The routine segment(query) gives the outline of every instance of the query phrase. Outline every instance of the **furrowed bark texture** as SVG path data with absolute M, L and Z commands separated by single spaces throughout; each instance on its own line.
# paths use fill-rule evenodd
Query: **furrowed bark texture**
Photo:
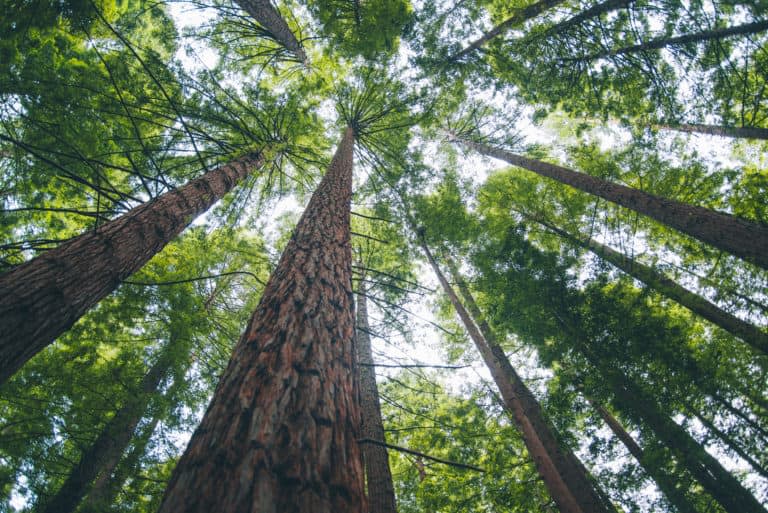
M 674 478 L 661 469 L 653 457 L 649 457 L 615 417 L 602 406 L 590 400 L 589 401 L 617 438 L 621 441 L 628 451 L 638 462 L 643 469 L 654 481 L 670 503 L 674 506 L 678 513 L 698 513 L 697 508 L 687 497 L 684 489 L 678 488 Z
M 698 482 L 705 491 L 709 494 L 729 513 L 766 513 L 766 510 L 748 490 L 710 454 L 682 427 L 675 422 L 664 412 L 660 411 L 657 405 L 642 388 L 615 369 L 599 364 L 599 360 L 591 351 L 585 350 L 584 355 L 597 366 L 602 376 L 611 387 L 614 393 L 617 407 L 636 422 L 647 426 L 658 440 L 665 445 L 674 456 L 677 462 L 685 468 Z
M 159 512 L 164 513 L 321 513 L 362 512 L 366 511 L 361 453 L 357 442 L 361 428 L 355 373 L 353 297 L 351 286 L 350 211 L 354 133 L 347 129 L 327 172 L 310 201 L 263 293 L 262 298 L 236 348 L 204 417 L 172 475 Z
M 465 48 L 448 58 L 449 61 L 456 61 L 461 59 L 483 46 L 492 39 L 505 32 L 512 27 L 521 24 L 562 3 L 565 0 L 540 0 L 540 1 L 515 11 L 514 14 L 471 43 Z
M 181 187 L 166 193 L 93 230 L 72 239 L 0 276 L 0 383 L 4 382 L 27 361 L 69 328 L 89 309 L 118 287 L 121 282 L 139 269 L 192 222 L 199 215 L 207 210 L 255 168 L 264 164 L 261 154 L 251 154 L 213 170 Z
M 107 472 L 110 467 L 114 469 L 130 442 L 138 424 L 144 415 L 153 395 L 157 394 L 160 386 L 167 374 L 171 363 L 169 354 L 165 352 L 143 377 L 138 395 L 130 397 L 125 405 L 121 407 L 105 426 L 94 442 L 83 453 L 65 482 L 55 495 L 45 502 L 42 508 L 37 509 L 40 513 L 72 513 L 89 491 L 94 480 L 102 473 Z
M 656 125 L 658 128 L 690 133 L 698 133 L 710 135 L 734 138 L 757 139 L 768 140 L 768 128 L 754 127 L 742 127 L 724 126 L 701 124 L 662 124 Z
M 651 267 L 638 262 L 607 246 L 592 240 L 582 240 L 563 230 L 545 221 L 532 218 L 533 220 L 576 245 L 589 250 L 639 281 L 651 287 L 660 293 L 687 308 L 694 313 L 709 321 L 739 338 L 757 350 L 768 355 L 768 334 L 757 327 L 723 310 L 703 297 L 688 290 Z
M 272 4 L 270 0 L 236 0 L 236 2 L 258 22 L 273 35 L 276 40 L 287 49 L 296 55 L 302 63 L 306 66 L 308 65 L 308 58 L 303 48 L 280 13 Z
M 475 323 L 442 273 L 423 238 L 421 245 L 438 279 L 487 365 L 500 391 L 506 407 L 520 430 L 529 453 L 548 491 L 562 513 L 616 513 L 615 508 L 601 497 L 586 474 L 586 470 L 572 453 L 561 445 L 545 419 L 538 403 L 514 370 L 486 324 L 489 339 L 483 336 Z
M 658 38 L 638 44 L 597 53 L 582 57 L 574 58 L 568 60 L 585 60 L 590 61 L 605 57 L 630 54 L 645 51 L 659 49 L 676 45 L 701 42 L 716 39 L 720 39 L 732 37 L 740 35 L 746 35 L 758 33 L 768 30 L 768 20 L 765 20 L 756 22 L 727 28 L 710 30 L 674 37 Z
M 512 165 L 523 168 L 643 214 L 686 234 L 768 270 L 768 226 L 709 209 L 664 198 L 563 167 L 517 155 L 507 151 L 484 144 L 461 139 L 454 139 L 459 143 L 482 154 L 505 161 Z
M 360 398 L 362 417 L 362 438 L 386 443 L 382 419 L 369 333 L 369 329 L 365 282 L 360 280 L 357 303 L 356 349 L 358 353 L 360 388 Z M 368 443 L 362 445 L 370 513 L 397 513 L 393 483 L 387 449 L 382 445 Z

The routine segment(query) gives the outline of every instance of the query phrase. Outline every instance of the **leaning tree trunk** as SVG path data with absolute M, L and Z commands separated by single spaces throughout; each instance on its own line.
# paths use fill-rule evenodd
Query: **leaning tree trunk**
M 123 458 L 115 458 L 110 460 L 94 482 L 90 490 L 83 499 L 81 505 L 78 509 L 78 513 L 102 513 L 109 510 L 110 506 L 114 504 L 122 488 L 129 477 L 136 476 L 139 471 L 140 458 L 145 454 L 146 449 L 155 430 L 160 421 L 160 415 L 156 412 L 147 425 L 141 428 L 138 434 L 134 436 L 133 446 L 128 454 Z
M 584 467 L 568 448 L 562 446 L 553 430 L 545 419 L 538 403 L 512 367 L 487 324 L 483 322 L 486 332 L 484 337 L 439 268 L 426 243 L 422 237 L 421 246 L 440 283 L 489 369 L 501 393 L 506 408 L 512 416 L 520 431 L 529 453 L 550 495 L 562 513 L 615 513 L 615 509 L 595 488 Z M 472 303 L 476 318 L 481 318 L 476 304 Z M 459 280 L 460 287 L 467 288 Z
M 626 7 L 636 0 L 608 0 L 602 3 L 597 4 L 585 10 L 573 17 L 558 23 L 547 29 L 542 35 L 536 37 L 547 37 L 564 35 L 566 31 L 589 19 L 595 18 L 609 12 Z
M 643 214 L 684 233 L 764 268 L 768 270 L 768 226 L 736 217 L 728 214 L 664 198 L 636 189 L 621 185 L 596 177 L 560 166 L 528 158 L 488 145 L 454 137 L 455 141 L 484 155 L 502 160 L 596 196 Z
M 360 397 L 362 420 L 362 438 L 386 443 L 381 414 L 380 404 L 370 340 L 365 283 L 361 278 L 357 295 L 357 314 L 356 347 L 359 365 Z M 393 483 L 386 446 L 368 443 L 362 449 L 367 485 L 367 489 L 370 513 L 397 513 Z
M 664 37 L 629 46 L 596 53 L 585 56 L 565 59 L 571 61 L 592 61 L 601 58 L 623 55 L 665 48 L 671 46 L 707 41 L 717 39 L 722 39 L 742 35 L 746 35 L 759 33 L 768 30 L 768 19 L 747 24 L 720 29 L 715 29 L 674 37 Z
M 448 62 L 454 62 L 459 60 L 483 46 L 489 41 L 510 29 L 514 26 L 519 25 L 562 3 L 565 0 L 541 0 L 522 8 L 515 10 L 511 16 L 471 43 L 465 48 L 448 58 Z
M 271 0 L 236 0 L 236 2 L 270 33 L 283 46 L 297 57 L 301 61 L 303 65 L 308 66 L 309 62 L 305 51 L 277 9 L 272 4 Z
M 638 462 L 643 469 L 654 481 L 670 503 L 674 506 L 678 513 L 699 513 L 696 507 L 686 495 L 685 491 L 678 488 L 674 476 L 669 475 L 658 463 L 652 455 L 648 455 L 637 443 L 616 418 L 601 405 L 590 400 L 589 401 L 614 434 L 622 443 L 628 451 Z
M 768 355 L 768 334 L 757 327 L 723 310 L 703 297 L 688 290 L 651 267 L 643 264 L 609 247 L 591 239 L 583 240 L 541 219 L 529 217 L 534 221 L 560 236 L 576 245 L 589 250 L 639 281 L 651 287 L 655 290 L 744 341 L 755 349 Z
M 84 452 L 64 483 L 54 496 L 44 502 L 43 506 L 37 509 L 40 513 L 72 513 L 89 491 L 93 482 L 100 474 L 108 471 L 108 467 L 114 467 L 130 443 L 137 426 L 144 415 L 153 396 L 157 394 L 160 386 L 167 375 L 172 362 L 172 344 L 163 349 L 157 361 L 142 379 L 138 393 L 129 397 L 126 402 L 106 424 L 96 439 Z
M 237 346 L 201 423 L 191 439 L 172 476 L 159 511 L 163 513 L 277 513 L 281 512 L 312 513 L 362 512 L 366 510 L 362 464 L 358 444 L 360 419 L 355 376 L 356 362 L 353 348 L 354 326 L 351 280 L 350 213 L 354 132 L 348 127 L 326 174 L 311 199 L 263 293 L 262 298 Z
M 727 126 L 700 124 L 657 124 L 656 128 L 678 131 L 688 133 L 695 133 L 734 138 L 757 139 L 768 140 L 768 128 L 754 127 L 747 126 L 743 127 Z
M 199 215 L 207 210 L 255 168 L 264 163 L 262 154 L 249 154 L 231 163 L 215 169 L 179 188 L 164 194 L 95 229 L 70 240 L 0 276 L 0 383 L 4 382 L 28 360 L 52 342 L 80 318 L 85 312 L 118 287 L 123 280 L 138 270 Z
M 682 427 L 672 420 L 667 413 L 660 410 L 654 400 L 636 383 L 627 378 L 621 371 L 608 365 L 601 365 L 599 359 L 588 349 L 582 346 L 582 352 L 596 367 L 614 394 L 616 407 L 639 424 L 647 426 L 653 433 L 656 439 L 663 443 L 676 459 L 698 482 L 705 491 L 709 494 L 729 513 L 767 513 L 765 509 L 749 491 L 710 454 Z

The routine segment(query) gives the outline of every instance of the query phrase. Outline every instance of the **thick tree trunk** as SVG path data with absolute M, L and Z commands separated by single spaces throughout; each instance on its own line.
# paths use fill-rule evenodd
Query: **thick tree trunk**
M 152 397 L 158 393 L 160 385 L 164 380 L 172 362 L 169 347 L 164 349 L 158 360 L 143 378 L 138 393 L 128 398 L 126 402 L 107 423 L 97 438 L 82 455 L 65 482 L 55 495 L 44 502 L 43 506 L 37 509 L 40 513 L 73 513 L 82 499 L 89 491 L 94 480 L 101 474 L 116 466 L 130 442 L 138 424 L 145 413 Z
M 386 443 L 382 419 L 375 370 L 370 341 L 365 282 L 360 279 L 357 304 L 356 350 L 358 354 L 362 421 L 362 438 Z M 370 513 L 397 513 L 394 490 L 387 449 L 382 445 L 368 443 L 362 446 Z
M 725 126 L 701 124 L 657 124 L 656 127 L 663 129 L 678 131 L 688 133 L 695 133 L 734 138 L 757 139 L 768 140 L 768 128 L 754 127 L 743 127 Z
M 684 233 L 764 268 L 768 270 L 768 226 L 746 220 L 727 214 L 661 197 L 560 166 L 528 158 L 484 144 L 456 138 L 457 142 L 484 155 L 499 159 L 523 168 L 643 214 Z
M 678 513 L 698 513 L 697 509 L 687 496 L 684 490 L 678 488 L 674 478 L 660 467 L 653 457 L 649 457 L 613 415 L 602 406 L 590 400 L 589 401 L 615 435 L 624 445 L 628 451 L 638 462 L 643 469 L 654 481 L 670 503 L 674 506 Z
M 768 355 L 768 334 L 757 327 L 723 310 L 703 297 L 686 289 L 653 268 L 640 263 L 607 246 L 592 240 L 583 240 L 547 222 L 537 218 L 531 219 L 576 245 L 589 250 L 639 281 L 651 287 L 660 293 L 687 308 L 694 313 L 709 321 L 739 338 L 760 352 Z
M 283 513 L 336 513 L 365 511 L 364 479 L 358 442 L 360 422 L 355 373 L 353 300 L 351 286 L 350 210 L 354 132 L 348 128 L 320 185 L 312 197 L 264 291 L 262 298 L 236 348 L 202 421 L 174 471 L 159 511 L 163 513 Z
M 686 430 L 676 423 L 664 412 L 660 411 L 655 402 L 642 388 L 628 379 L 617 369 L 603 365 L 598 367 L 602 376 L 610 385 L 615 397 L 617 407 L 636 422 L 646 425 L 658 440 L 665 445 L 675 458 L 728 513 L 767 513 L 765 509 L 750 492 L 692 437 Z M 592 354 L 584 353 L 594 364 L 599 361 Z
M 541 0 L 522 8 L 516 10 L 511 16 L 471 43 L 465 48 L 448 58 L 448 62 L 454 62 L 463 58 L 483 46 L 489 41 L 513 27 L 521 24 L 562 3 L 565 0 Z
M 615 508 L 597 492 L 584 467 L 568 448 L 562 446 L 544 417 L 539 404 L 512 367 L 487 324 L 481 320 L 486 337 L 482 334 L 451 286 L 445 278 L 422 237 L 421 246 L 440 283 L 489 369 L 501 393 L 506 408 L 512 416 L 521 433 L 529 453 L 551 496 L 562 513 L 615 513 Z M 480 312 L 475 303 L 471 302 L 476 318 L 481 319 Z M 464 282 L 457 280 L 468 297 L 472 297 Z M 460 278 L 456 270 L 456 278 Z
M 663 48 L 676 45 L 701 42 L 716 39 L 720 39 L 732 37 L 740 35 L 746 35 L 758 33 L 768 30 L 768 20 L 764 20 L 747 24 L 727 28 L 708 30 L 690 34 L 674 37 L 668 37 L 658 38 L 638 44 L 611 50 L 595 53 L 587 56 L 571 58 L 567 60 L 591 61 L 602 58 L 635 53 Z
M 85 312 L 118 287 L 123 280 L 138 270 L 199 215 L 207 210 L 255 168 L 264 164 L 261 154 L 251 154 L 215 169 L 179 188 L 164 194 L 95 229 L 70 240 L 0 276 L 0 383 L 4 382 L 28 360 L 52 342 L 80 318 Z
M 277 9 L 272 4 L 271 0 L 236 0 L 243 10 L 247 12 L 260 24 L 271 33 L 276 40 L 288 50 L 292 52 L 302 63 L 305 67 L 309 65 L 308 59 L 305 51 Z

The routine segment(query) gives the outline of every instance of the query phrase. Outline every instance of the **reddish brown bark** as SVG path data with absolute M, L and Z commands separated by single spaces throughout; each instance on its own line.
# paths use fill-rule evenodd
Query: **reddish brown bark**
M 483 334 L 442 273 L 423 238 L 421 245 L 440 283 L 489 369 L 501 393 L 506 408 L 512 416 L 520 431 L 529 453 L 550 495 L 562 513 L 616 513 L 615 507 L 603 498 L 587 475 L 587 470 L 570 450 L 560 444 L 554 431 L 548 424 L 538 403 L 509 362 L 486 322 L 481 320 L 479 324 L 483 330 Z M 454 277 L 466 298 L 472 298 L 468 288 L 453 266 Z M 467 302 L 476 319 L 482 319 L 481 313 L 473 300 Z
M 503 160 L 512 165 L 523 168 L 643 214 L 704 242 L 764 268 L 768 270 L 768 226 L 709 209 L 668 199 L 556 165 L 532 159 L 481 143 L 456 138 L 459 143 L 484 155 Z
M 347 129 L 323 180 L 312 197 L 264 291 L 263 296 L 237 346 L 202 421 L 172 475 L 159 512 L 164 513 L 283 513 L 361 513 L 366 510 L 359 443 L 360 415 L 355 382 L 354 327 L 351 281 L 350 212 L 354 135 L 352 129 Z
M 449 61 L 455 61 L 460 60 L 484 45 L 489 41 L 513 27 L 521 24 L 562 3 L 565 0 L 540 0 L 540 1 L 522 8 L 516 10 L 511 16 L 471 43 L 465 48 L 448 58 Z
M 657 128 L 679 131 L 689 133 L 698 133 L 717 136 L 734 138 L 757 139 L 768 140 L 768 128 L 754 127 L 747 126 L 743 127 L 712 125 L 702 124 L 658 124 Z
M 270 0 L 236 0 L 239 5 L 267 30 L 268 30 L 277 41 L 296 56 L 305 66 L 309 65 L 307 56 L 303 48 L 280 13 L 272 4 Z
M 179 188 L 164 194 L 95 229 L 68 241 L 0 276 L 0 383 L 4 382 L 28 360 L 52 342 L 82 316 L 85 312 L 118 287 L 123 280 L 138 270 L 199 215 L 207 210 L 255 168 L 264 163 L 261 154 L 251 154 L 215 169 Z
M 583 240 L 543 220 L 531 218 L 536 222 L 575 244 L 593 252 L 634 278 L 656 290 L 660 293 L 744 341 L 757 350 L 768 355 L 768 334 L 757 327 L 723 310 L 703 297 L 688 290 L 651 267 L 645 265 L 607 246 L 592 240 Z
M 361 278 L 357 298 L 357 315 L 356 348 L 358 353 L 360 388 L 360 398 L 362 417 L 362 438 L 386 443 L 382 419 L 369 333 L 369 329 L 365 282 Z M 370 513 L 396 513 L 396 502 L 386 446 L 369 443 L 362 445 Z

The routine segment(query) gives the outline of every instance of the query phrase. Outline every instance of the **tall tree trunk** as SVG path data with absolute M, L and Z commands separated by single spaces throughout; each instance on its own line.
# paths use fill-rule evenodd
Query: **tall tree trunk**
M 696 43 L 716 39 L 720 39 L 742 35 L 746 35 L 758 33 L 768 30 L 768 19 L 747 24 L 726 28 L 709 30 L 673 37 L 663 37 L 654 39 L 641 43 L 625 47 L 599 52 L 585 56 L 565 59 L 569 61 L 592 61 L 600 58 L 624 55 L 645 51 L 659 49 L 671 46 L 689 43 Z
M 601 405 L 590 400 L 589 401 L 617 438 L 621 441 L 628 451 L 638 462 L 646 473 L 651 477 L 668 500 L 674 506 L 678 513 L 698 513 L 695 506 L 686 495 L 685 490 L 678 488 L 674 477 L 669 475 L 655 460 L 652 455 L 647 455 L 616 418 Z
M 355 372 L 353 300 L 351 286 L 350 210 L 354 132 L 348 127 L 326 174 L 311 199 L 263 292 L 262 298 L 236 348 L 203 419 L 173 473 L 159 511 L 163 513 L 276 513 L 280 512 L 313 513 L 361 512 L 366 510 L 362 464 L 358 444 L 360 421 Z
M 687 411 L 698 419 L 702 424 L 706 428 L 718 438 L 731 450 L 737 454 L 745 461 L 759 474 L 765 478 L 768 478 L 768 469 L 750 455 L 742 445 L 725 432 L 716 426 L 713 421 L 708 418 L 697 409 L 687 403 L 685 406 Z
M 138 270 L 197 217 L 208 209 L 254 169 L 262 165 L 264 161 L 262 154 L 249 154 L 228 164 L 215 169 L 179 188 L 164 194 L 95 229 L 70 240 L 0 276 L 0 384 L 4 382 L 28 360 L 52 342 L 80 318 L 85 312 L 118 287 L 123 280 Z
M 677 131 L 689 133 L 698 133 L 710 135 L 734 138 L 757 139 L 768 140 L 768 128 L 754 127 L 749 126 L 745 127 L 724 126 L 701 124 L 656 124 L 657 128 Z
M 283 46 L 294 54 L 302 63 L 305 67 L 309 65 L 308 59 L 305 51 L 289 27 L 285 20 L 274 6 L 270 0 L 235 0 L 239 5 L 267 30 L 271 33 L 274 38 Z
M 422 236 L 420 244 L 433 270 L 489 369 L 500 391 L 506 407 L 519 429 L 529 453 L 551 496 L 562 513 L 615 513 L 615 508 L 597 492 L 584 467 L 571 451 L 560 444 L 556 435 L 545 419 L 538 403 L 512 367 L 485 320 L 480 322 L 484 327 L 484 336 L 444 276 Z M 471 295 L 455 269 L 456 274 L 454 278 L 469 299 Z M 483 318 L 473 300 L 470 307 L 477 319 Z
M 541 0 L 522 8 L 516 9 L 511 16 L 485 33 L 479 38 L 472 42 L 465 48 L 448 58 L 448 62 L 454 62 L 459 60 L 483 46 L 492 39 L 502 34 L 512 27 L 519 25 L 562 3 L 565 0 Z
M 529 218 L 576 245 L 589 250 L 636 279 L 709 321 L 739 338 L 760 352 L 768 355 L 768 334 L 757 327 L 723 310 L 703 297 L 688 290 L 649 266 L 640 263 L 609 247 L 591 239 L 583 240 L 539 218 L 529 217 Z
M 128 478 L 135 475 L 139 470 L 139 464 L 141 457 L 145 454 L 147 446 L 160 420 L 160 416 L 157 412 L 147 425 L 142 428 L 134 438 L 134 445 L 128 454 L 123 458 L 115 458 L 109 461 L 94 482 L 90 490 L 83 499 L 81 505 L 78 509 L 78 513 L 102 513 L 108 510 L 109 506 L 115 503 L 122 488 Z
M 650 217 L 684 233 L 764 268 L 768 270 L 768 226 L 758 223 L 745 220 L 731 215 L 661 197 L 560 166 L 524 157 L 492 146 L 454 137 L 455 141 L 484 155 L 505 161 L 512 165 L 521 167 L 575 188 L 602 198 Z
M 617 407 L 636 422 L 647 426 L 658 440 L 666 446 L 676 459 L 698 482 L 706 492 L 719 502 L 728 513 L 767 513 L 765 509 L 750 492 L 690 435 L 686 430 L 671 419 L 667 413 L 661 411 L 653 399 L 639 386 L 628 378 L 618 369 L 605 365 L 587 348 L 583 348 L 582 352 L 599 370 L 602 378 L 608 382 L 614 394 Z
M 357 300 L 356 350 L 358 354 L 362 421 L 362 438 L 386 442 L 382 420 L 375 370 L 370 341 L 365 282 L 360 279 Z M 370 513 L 397 513 L 393 483 L 387 450 L 383 445 L 365 444 L 362 448 L 365 470 Z
M 41 513 L 73 513 L 82 499 L 89 491 L 94 480 L 110 467 L 114 468 L 130 443 L 137 426 L 144 415 L 153 396 L 157 394 L 160 386 L 167 375 L 172 362 L 172 350 L 174 345 L 172 341 L 162 351 L 157 361 L 142 379 L 138 393 L 128 398 L 126 402 L 106 424 L 94 442 L 82 454 L 79 460 L 60 489 L 37 510 Z

